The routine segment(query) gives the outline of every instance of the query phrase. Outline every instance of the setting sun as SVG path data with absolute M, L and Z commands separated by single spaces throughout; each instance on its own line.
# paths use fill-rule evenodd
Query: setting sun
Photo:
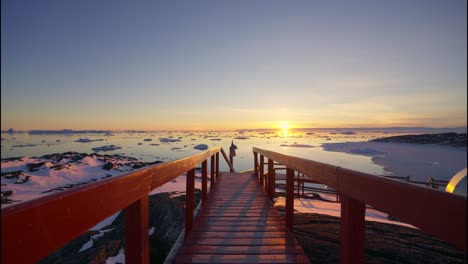
M 281 124 L 279 125 L 282 130 L 285 131 L 283 130 L 288 130 L 290 128 L 290 124 L 286 122 L 281 122 L 283 123 L 279 123 Z
M 281 122 L 279 125 L 279 126 L 281 129 L 281 133 L 283 137 L 287 137 L 288 136 L 288 132 L 290 128 L 290 124 L 287 122 Z

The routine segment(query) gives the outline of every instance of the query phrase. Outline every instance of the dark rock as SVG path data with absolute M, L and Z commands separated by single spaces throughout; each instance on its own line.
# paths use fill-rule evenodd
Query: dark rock
M 13 184 L 22 184 L 28 182 L 30 178 L 30 176 L 26 176 L 26 177 L 22 179 L 18 178 L 16 182 Z
M 5 190 L 7 191 L 1 191 L 1 196 L 2 198 L 5 197 L 11 196 L 13 193 L 13 191 L 9 190 Z
M 402 226 L 369 221 L 366 221 L 366 263 L 466 263 L 466 253 L 445 242 L 431 236 L 417 229 Z M 311 263 L 339 263 L 340 231 L 341 218 L 318 214 L 294 213 L 295 220 L 294 233 L 299 243 L 303 248 Z
M 22 158 L 24 157 L 10 157 L 12 158 L 7 158 L 1 159 L 2 162 L 15 161 L 22 161 Z
M 49 168 L 56 170 L 60 170 L 66 168 L 62 165 L 58 164 L 53 166 L 52 166 Z
M 40 162 L 38 163 L 30 163 L 26 165 L 28 169 L 29 173 L 30 172 L 38 171 L 40 167 L 41 167 L 46 163 L 44 162 Z
M 23 175 L 23 171 L 14 171 L 10 172 L 3 172 L 1 173 L 1 177 L 7 179 L 18 179 L 19 177 L 19 176 Z
M 116 167 L 112 162 L 107 162 L 102 168 L 106 170 L 110 170 Z
M 150 238 L 150 263 L 162 263 L 184 227 L 184 214 L 185 194 L 174 198 L 168 193 L 160 193 L 149 197 L 150 217 L 149 224 L 149 228 L 155 227 L 155 232 Z M 102 229 L 109 229 L 113 228 L 113 230 L 106 232 L 103 236 L 93 240 L 93 247 L 78 253 L 84 243 L 88 242 L 92 235 L 97 234 L 97 231 L 88 231 L 43 259 L 38 263 L 100 263 L 104 263 L 107 258 L 117 255 L 120 249 L 125 246 L 124 237 L 124 220 L 121 212 L 113 223 Z M 196 189 L 196 204 L 200 199 L 200 191 Z
M 137 169 L 142 168 L 147 166 L 146 163 L 142 162 L 139 162 L 135 163 L 132 167 L 133 169 Z
M 451 132 L 449 133 L 431 134 L 409 135 L 394 136 L 374 139 L 370 141 L 379 142 L 389 142 L 404 143 L 427 144 L 437 144 L 453 146 L 458 147 L 467 147 L 467 133 L 458 133 Z

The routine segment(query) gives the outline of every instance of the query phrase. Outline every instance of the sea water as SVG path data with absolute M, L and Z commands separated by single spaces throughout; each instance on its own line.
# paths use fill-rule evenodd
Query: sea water
M 336 129 L 324 130 L 276 130 L 238 131 L 204 131 L 200 132 L 182 131 L 114 132 L 110 135 L 102 134 L 52 134 L 36 135 L 25 132 L 12 134 L 2 133 L 1 148 L 1 159 L 15 157 L 37 157 L 47 154 L 71 151 L 83 153 L 94 153 L 93 148 L 109 145 L 117 145 L 120 149 L 98 152 L 102 154 L 119 154 L 136 158 L 147 162 L 156 161 L 170 161 L 190 156 L 202 152 L 194 147 L 200 144 L 206 144 L 209 148 L 221 146 L 229 156 L 229 148 L 232 142 L 237 146 L 234 164 L 236 171 L 252 169 L 254 165 L 252 147 L 256 147 L 330 164 L 377 175 L 391 175 L 392 173 L 372 161 L 371 157 L 363 155 L 355 155 L 347 153 L 326 151 L 320 146 L 324 143 L 332 143 L 366 141 L 380 137 L 396 135 L 421 133 L 421 131 L 359 131 L 355 132 Z M 228 170 L 227 164 L 223 161 L 221 156 L 220 168 L 223 172 Z M 92 141 L 83 143 L 81 139 L 88 139 Z

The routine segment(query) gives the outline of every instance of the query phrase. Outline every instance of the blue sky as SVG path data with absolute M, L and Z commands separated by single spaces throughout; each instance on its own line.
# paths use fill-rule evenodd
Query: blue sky
M 446 127 L 451 126 L 466 126 L 467 66 L 467 21 L 466 0 L 442 1 L 135 1 L 19 1 L 3 0 L 2 5 L 1 115 L 3 128 L 28 129 L 218 129 L 274 127 L 287 121 L 293 127 L 414 126 Z

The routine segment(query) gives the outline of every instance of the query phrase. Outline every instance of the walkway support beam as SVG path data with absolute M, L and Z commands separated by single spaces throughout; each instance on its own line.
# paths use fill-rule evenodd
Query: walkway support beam
M 273 200 L 273 199 L 275 195 L 275 185 L 276 183 L 274 166 L 274 162 L 272 159 L 268 159 L 268 185 L 267 192 L 270 199 Z
M 206 160 L 202 162 L 202 202 L 203 206 L 206 202 L 207 198 L 207 160 Z
M 126 263 L 149 263 L 149 237 L 148 233 L 149 227 L 149 198 L 147 194 L 145 196 L 131 204 L 131 205 L 124 209 L 125 231 L 125 257 Z
M 195 176 L 195 169 L 191 169 L 191 170 L 187 172 L 186 187 L 186 195 L 185 216 L 185 240 L 193 227 L 194 202 L 195 196 L 194 198 Z
M 365 263 L 365 211 L 366 207 L 364 203 L 346 196 L 343 196 L 341 202 L 341 218 L 340 237 L 341 235 L 340 244 L 340 262 L 348 264 L 355 263 Z
M 287 168 L 286 173 L 286 206 L 285 210 L 286 226 L 291 230 L 293 230 L 294 218 L 294 170 Z

